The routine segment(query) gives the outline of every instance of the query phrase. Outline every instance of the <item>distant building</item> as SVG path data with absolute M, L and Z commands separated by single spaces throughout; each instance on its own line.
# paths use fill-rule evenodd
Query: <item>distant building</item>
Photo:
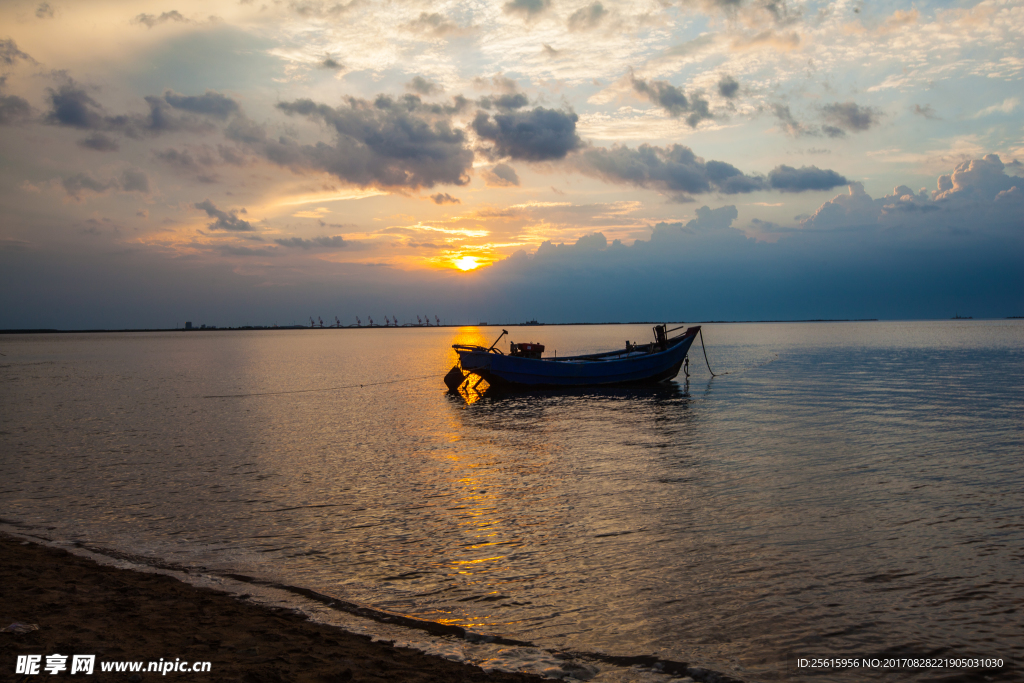
M 185 329 L 188 330 L 192 330 L 193 328 L 193 326 L 192 322 L 186 322 L 185 325 Z

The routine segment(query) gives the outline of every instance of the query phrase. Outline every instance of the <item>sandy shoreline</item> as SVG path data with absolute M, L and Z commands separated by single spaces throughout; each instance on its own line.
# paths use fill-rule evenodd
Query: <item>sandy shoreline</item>
M 0 680 L 35 680 L 52 678 L 43 668 L 49 655 L 69 655 L 62 676 L 70 676 L 72 654 L 96 655 L 94 674 L 83 680 L 110 681 L 170 679 L 270 683 L 288 681 L 318 683 L 350 681 L 423 683 L 430 682 L 521 683 L 544 680 L 527 674 L 487 673 L 479 668 L 387 644 L 309 621 L 289 610 L 265 608 L 213 590 L 191 586 L 169 576 L 127 570 L 101 565 L 63 550 L 36 545 L 0 533 L 0 629 L 16 622 L 38 625 L 38 630 L 22 633 L 0 633 Z M 210 662 L 210 673 L 105 673 L 99 670 L 102 662 L 129 661 L 173 661 L 178 658 L 186 662 Z M 19 655 L 41 655 L 40 675 L 19 675 L 14 672 Z

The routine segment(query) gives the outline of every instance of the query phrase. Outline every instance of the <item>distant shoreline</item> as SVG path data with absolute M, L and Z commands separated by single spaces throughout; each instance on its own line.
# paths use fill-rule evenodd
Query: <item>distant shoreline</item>
M 114 329 L 86 329 L 68 330 L 43 328 L 35 329 L 0 329 L 0 335 L 25 334 L 76 334 L 166 332 L 226 332 L 249 331 L 298 330 L 354 330 L 387 329 L 447 328 L 470 327 L 550 327 L 573 326 L 625 325 L 690 324 L 744 324 L 791 323 L 879 322 L 880 318 L 870 319 L 813 319 L 791 320 L 720 320 L 684 322 L 648 321 L 615 322 L 529 323 L 493 323 L 391 326 L 370 325 L 335 327 L 284 326 L 278 327 L 255 326 L 201 328 L 148 328 Z M 1009 316 L 1004 318 L 975 319 L 979 321 L 986 320 L 1013 320 L 1024 319 L 1024 316 Z M 950 320 L 951 319 L 923 319 L 915 322 Z M 958 320 L 976 320 L 971 318 L 962 318 Z M 895 320 L 882 322 L 898 322 Z

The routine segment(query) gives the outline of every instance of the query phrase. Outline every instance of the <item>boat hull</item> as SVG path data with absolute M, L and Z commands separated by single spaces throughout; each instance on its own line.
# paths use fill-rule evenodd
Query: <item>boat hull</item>
M 671 340 L 664 350 L 653 353 L 622 353 L 620 357 L 593 359 L 584 356 L 564 359 L 537 359 L 488 353 L 481 349 L 457 349 L 463 371 L 480 376 L 492 385 L 543 388 L 560 387 L 612 386 L 669 381 L 677 375 L 700 327 L 690 329 L 680 337 Z

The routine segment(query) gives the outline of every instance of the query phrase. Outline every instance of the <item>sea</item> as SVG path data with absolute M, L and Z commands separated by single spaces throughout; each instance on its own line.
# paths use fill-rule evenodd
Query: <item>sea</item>
M 0 335 L 0 522 L 6 530 L 130 566 L 175 572 L 193 581 L 306 612 L 311 618 L 494 669 L 533 671 L 570 680 L 627 681 L 712 680 L 715 672 L 745 681 L 1022 681 L 1024 670 L 1024 319 L 873 322 L 707 323 L 690 353 L 689 375 L 652 387 L 499 393 L 482 385 L 449 394 L 441 379 L 456 361 L 452 343 L 490 345 L 502 332 L 496 326 Z M 543 343 L 549 356 L 595 352 L 652 340 L 651 325 L 509 326 L 507 341 Z M 461 637 L 404 627 L 397 614 L 465 631 Z M 374 620 L 351 614 L 351 605 L 365 607 Z

